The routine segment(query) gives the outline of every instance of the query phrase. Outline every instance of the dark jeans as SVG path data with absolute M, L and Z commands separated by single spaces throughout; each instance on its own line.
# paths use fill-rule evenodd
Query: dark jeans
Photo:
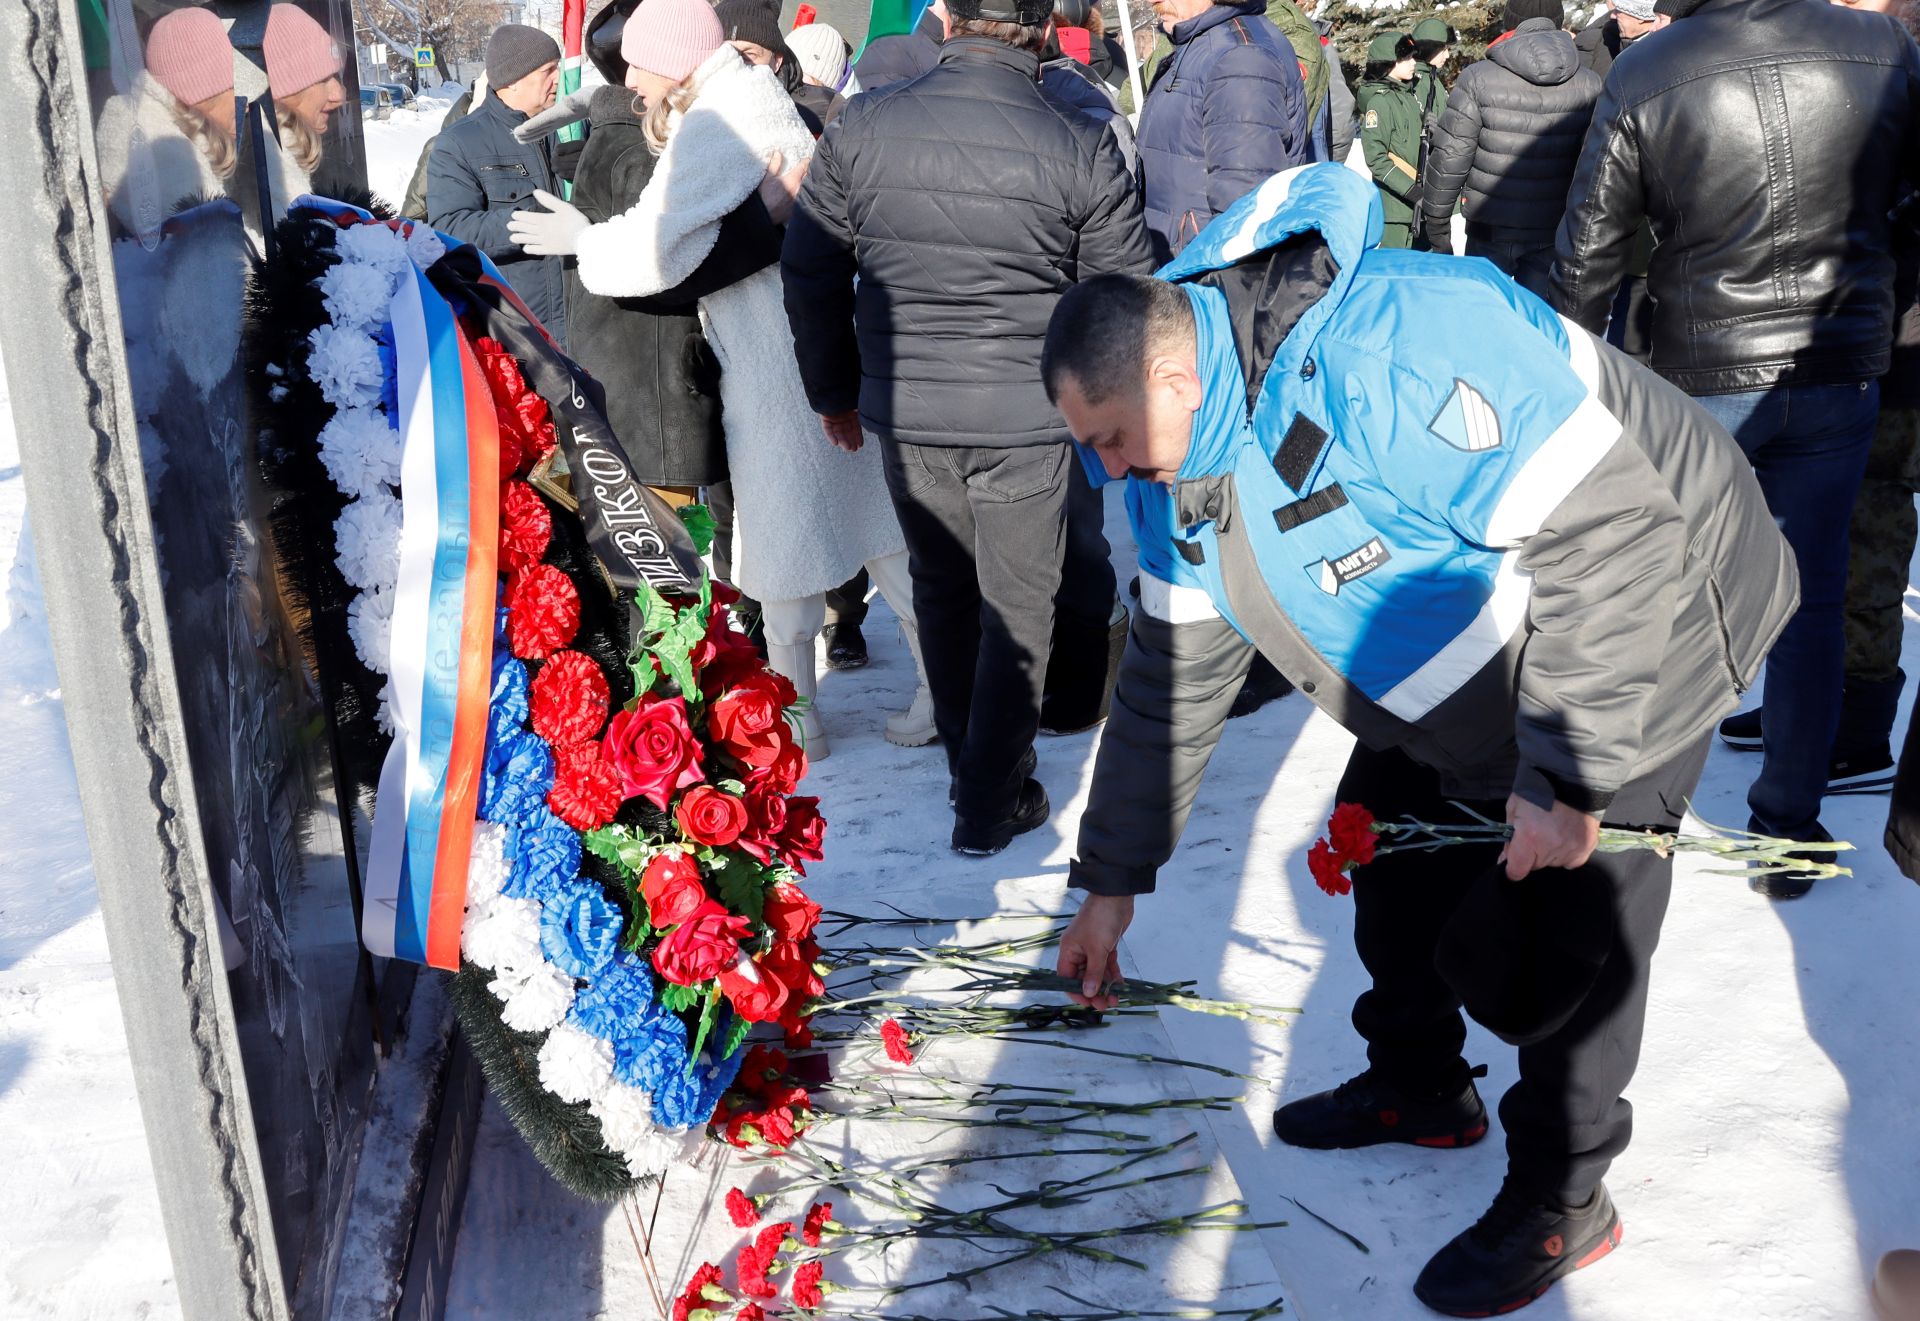
M 1076 462 L 1066 443 L 1016 448 L 939 447 L 882 441 L 886 477 L 907 547 L 925 666 L 939 736 L 956 783 L 956 812 L 969 820 L 995 821 L 1010 814 L 1020 787 L 1019 765 L 1035 739 L 1067 531 L 1070 476 Z
M 1763 766 L 1748 796 L 1754 830 L 1788 838 L 1818 839 L 1818 818 L 1840 714 L 1844 674 L 1842 610 L 1846 589 L 1850 517 L 1865 469 L 1877 416 L 1878 382 L 1853 385 L 1780 387 L 1771 390 L 1699 397 L 1698 402 L 1727 427 L 1751 461 L 1773 516 L 1794 551 L 1800 578 L 1801 605 L 1767 657 Z
M 1554 239 L 1550 234 L 1537 241 L 1501 238 L 1469 226 L 1465 243 L 1465 256 L 1485 258 L 1523 287 L 1543 299 L 1547 297 L 1549 276 L 1554 256 Z
M 1403 1090 L 1430 1095 L 1465 1084 L 1463 1007 L 1519 1049 L 1519 1080 L 1502 1098 L 1498 1112 L 1507 1135 L 1510 1172 L 1532 1192 L 1582 1202 L 1630 1140 L 1633 1108 L 1621 1095 L 1635 1071 L 1643 1033 L 1651 961 L 1670 895 L 1672 863 L 1647 850 L 1597 855 L 1581 869 L 1546 869 L 1514 884 L 1497 865 L 1499 845 L 1489 843 L 1388 855 L 1355 871 L 1355 947 L 1373 982 L 1352 1010 L 1374 1071 Z M 1335 801 L 1362 803 L 1382 819 L 1407 815 L 1429 822 L 1465 821 L 1432 771 L 1398 751 L 1374 752 L 1359 745 L 1350 758 Z M 1621 789 L 1606 817 L 1609 824 L 1671 829 L 1678 824 L 1706 761 L 1708 738 L 1704 735 L 1687 753 Z M 1503 801 L 1465 804 L 1496 821 L 1505 817 Z

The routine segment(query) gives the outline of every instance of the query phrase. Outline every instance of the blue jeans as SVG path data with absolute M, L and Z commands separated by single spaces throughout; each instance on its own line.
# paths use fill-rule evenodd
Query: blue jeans
M 1801 582 L 1801 603 L 1767 659 L 1763 767 L 1749 794 L 1753 830 L 1798 840 L 1820 838 L 1818 817 L 1840 713 L 1844 679 L 1842 616 L 1848 565 L 1848 522 L 1864 472 L 1878 411 L 1878 382 L 1851 385 L 1779 387 L 1764 391 L 1698 397 L 1697 401 L 1725 425 L 1751 461 L 1773 516 L 1794 552 Z

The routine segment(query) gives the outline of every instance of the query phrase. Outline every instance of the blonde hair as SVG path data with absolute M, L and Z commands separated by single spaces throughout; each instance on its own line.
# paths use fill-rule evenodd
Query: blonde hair
M 671 88 L 666 94 L 647 105 L 643 120 L 643 136 L 656 156 L 663 151 L 677 124 L 677 119 L 687 111 L 698 98 L 699 90 L 695 84 L 695 75 L 690 75 Z
M 322 138 L 313 132 L 300 117 L 283 107 L 275 105 L 275 117 L 282 149 L 294 162 L 303 173 L 311 176 L 320 163 L 323 146 Z
M 198 106 L 186 104 L 175 99 L 172 106 L 172 116 L 176 125 L 201 154 L 216 177 L 225 180 L 232 176 L 237 162 L 237 150 L 233 135 L 222 132 Z

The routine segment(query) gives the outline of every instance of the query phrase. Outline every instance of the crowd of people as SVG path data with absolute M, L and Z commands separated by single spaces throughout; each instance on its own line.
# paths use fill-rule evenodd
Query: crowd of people
M 1341 1087 L 1282 1107 L 1275 1131 L 1299 1147 L 1467 1146 L 1489 1127 L 1463 1048 L 1462 1008 L 1520 1050 L 1520 1081 L 1500 1102 L 1510 1174 L 1492 1208 L 1429 1261 L 1415 1292 L 1450 1316 L 1511 1311 L 1621 1241 L 1603 1176 L 1631 1136 L 1627 1101 L 1673 864 L 1655 853 L 1594 854 L 1600 824 L 1674 828 L 1718 736 L 1759 756 L 1749 829 L 1813 845 L 1826 794 L 1894 789 L 1889 842 L 1902 868 L 1920 872 L 1920 770 L 1893 758 L 1904 593 L 1920 485 L 1920 5 L 1913 0 L 1622 0 L 1575 33 L 1559 0 L 1507 0 L 1500 34 L 1461 68 L 1462 35 L 1438 18 L 1374 35 L 1352 82 L 1322 21 L 1288 0 L 1156 0 L 1133 32 L 1113 33 L 1090 0 L 931 0 L 913 30 L 853 46 L 825 23 L 785 30 L 770 0 L 610 0 L 586 33 L 601 84 L 558 98 L 560 48 L 541 30 L 507 24 L 488 41 L 484 73 L 424 153 L 405 210 L 485 252 L 562 348 L 590 371 L 637 476 L 670 504 L 709 502 L 720 524 L 714 565 L 771 662 L 804 696 L 808 755 L 826 756 L 835 712 L 817 700 L 816 669 L 866 665 L 868 594 L 887 598 L 920 681 L 885 737 L 946 756 L 954 851 L 988 857 L 1049 819 L 1034 740 L 1106 724 L 1071 876 L 1085 898 L 1060 953 L 1086 1004 L 1113 1004 L 1117 943 L 1176 844 L 1225 722 L 1298 689 L 1359 739 L 1338 798 L 1438 822 L 1465 807 L 1513 826 L 1508 843 L 1362 862 L 1353 873 L 1357 951 L 1373 982 L 1353 1011 L 1369 1067 Z M 338 50 L 298 9 L 277 5 L 264 42 L 278 124 L 274 160 L 240 169 L 227 38 L 203 9 L 173 12 L 149 32 L 145 75 L 102 113 L 102 161 L 110 208 L 126 232 L 150 232 L 159 201 L 227 184 L 302 192 L 340 93 Z M 1113 574 L 1100 486 L 1122 478 L 1140 565 L 1128 583 Z M 1795 869 L 1752 878 L 1768 899 L 1803 897 L 1815 879 Z M 1896 1262 L 1880 1287 L 1890 1309 L 1914 1286 Z M 1765 669 L 1765 706 L 1736 711 Z

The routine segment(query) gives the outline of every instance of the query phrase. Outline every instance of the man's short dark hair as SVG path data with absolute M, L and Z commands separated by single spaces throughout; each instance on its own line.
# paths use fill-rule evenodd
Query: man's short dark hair
M 1148 358 L 1180 341 L 1191 342 L 1194 332 L 1193 314 L 1186 295 L 1173 284 L 1146 276 L 1108 274 L 1074 285 L 1061 299 L 1051 318 L 1040 363 L 1048 398 L 1056 402 L 1063 382 L 1070 377 L 1087 403 L 1098 405 L 1125 392 L 1143 391 Z
M 951 20 L 950 37 L 978 37 L 990 39 L 1014 48 L 1038 54 L 1045 48 L 1049 34 L 1049 19 L 1036 25 L 979 18 L 955 18 Z

